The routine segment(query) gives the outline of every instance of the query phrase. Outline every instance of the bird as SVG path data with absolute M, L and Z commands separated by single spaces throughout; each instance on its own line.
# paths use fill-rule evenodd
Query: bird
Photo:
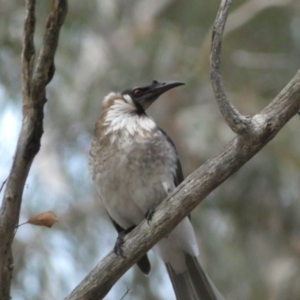
M 102 102 L 102 111 L 96 124 L 89 157 L 89 165 L 92 179 L 102 202 L 113 224 L 119 235 L 114 249 L 117 254 L 122 254 L 119 241 L 145 219 L 149 213 L 156 213 L 153 209 L 165 199 L 184 179 L 182 169 L 177 150 L 173 142 L 166 132 L 159 127 L 146 111 L 163 93 L 185 84 L 179 81 L 172 81 L 160 82 L 153 80 L 151 84 L 141 86 L 124 90 L 123 92 L 112 92 L 107 95 Z M 178 300 L 219 300 L 223 298 L 202 268 L 198 260 L 199 249 L 193 227 L 189 216 L 183 219 L 170 233 L 156 244 L 152 249 L 161 257 L 164 262 Z M 146 253 L 136 264 L 145 275 L 150 274 L 151 266 Z

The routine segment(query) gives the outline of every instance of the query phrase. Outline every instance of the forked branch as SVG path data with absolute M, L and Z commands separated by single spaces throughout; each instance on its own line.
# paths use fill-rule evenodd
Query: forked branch
M 32 162 L 40 147 L 40 143 L 43 132 L 43 109 L 46 102 L 46 86 L 50 81 L 54 73 L 54 57 L 58 42 L 59 32 L 65 18 L 67 11 L 67 0 L 53 0 L 51 12 L 46 23 L 46 29 L 43 43 L 36 66 L 34 65 L 35 53 L 34 42 L 35 16 L 35 0 L 26 0 L 26 15 L 24 27 L 24 33 L 22 57 L 22 83 L 23 105 L 23 118 L 22 127 L 20 132 L 12 166 L 7 181 L 0 213 L 0 299 L 6 300 L 10 299 L 10 288 L 13 269 L 12 244 L 15 230 L 18 224 L 23 191 L 24 187 Z

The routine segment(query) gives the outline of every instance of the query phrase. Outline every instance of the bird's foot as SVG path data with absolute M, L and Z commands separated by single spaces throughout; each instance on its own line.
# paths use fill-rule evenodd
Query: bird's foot
M 124 231 L 120 233 L 119 232 L 114 248 L 114 252 L 115 254 L 124 258 L 125 257 L 123 251 L 122 247 L 124 243 L 124 238 L 126 234 L 125 235 Z
M 124 258 L 125 258 L 125 256 L 122 249 L 124 242 L 124 237 L 136 227 L 134 226 L 131 227 L 126 229 L 118 233 L 118 235 L 114 248 L 114 252 L 115 254 Z
M 155 207 L 151 207 L 145 214 L 145 217 L 149 226 L 150 222 L 151 221 L 156 210 L 156 206 L 153 206 Z

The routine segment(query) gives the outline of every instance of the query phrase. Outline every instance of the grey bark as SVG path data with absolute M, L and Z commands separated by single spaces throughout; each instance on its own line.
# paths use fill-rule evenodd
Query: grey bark
M 0 213 L 0 299 L 10 299 L 10 289 L 14 266 L 13 264 L 12 245 L 15 231 L 18 224 L 23 191 L 26 180 L 33 160 L 40 148 L 40 143 L 43 132 L 43 109 L 46 102 L 46 86 L 51 80 L 54 73 L 54 57 L 58 42 L 59 32 L 65 18 L 67 10 L 67 4 L 66 0 L 59 0 L 53 1 L 51 12 L 47 20 L 43 43 L 36 64 L 34 63 L 35 57 L 35 52 L 33 40 L 35 25 L 35 0 L 26 0 L 26 16 L 24 26 L 24 33 L 22 57 L 22 84 L 23 106 L 23 117 L 22 126 L 17 144 L 12 166 L 7 181 Z

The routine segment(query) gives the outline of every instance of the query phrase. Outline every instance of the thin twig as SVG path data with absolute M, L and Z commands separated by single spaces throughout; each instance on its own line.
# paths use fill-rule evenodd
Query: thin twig
M 67 0 L 57 0 L 53 2 L 52 11 L 47 20 L 46 25 L 46 31 L 44 37 L 43 43 L 37 61 L 32 81 L 32 91 L 34 99 L 42 99 L 43 95 L 43 87 L 48 84 L 51 79 L 53 75 L 54 69 L 54 55 L 57 47 L 60 28 L 64 21 L 66 16 L 67 10 Z
M 126 291 L 120 299 L 121 300 L 125 298 L 125 296 L 129 294 L 130 291 L 131 293 L 131 291 L 127 286 L 127 290 Z

